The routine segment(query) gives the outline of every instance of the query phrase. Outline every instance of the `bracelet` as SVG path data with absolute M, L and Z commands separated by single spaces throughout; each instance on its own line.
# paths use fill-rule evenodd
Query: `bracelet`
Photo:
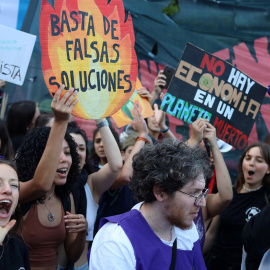
M 167 129 L 161 130 L 159 131 L 163 133 L 164 133 L 168 131 L 169 129 L 169 127 L 165 128 Z
M 138 141 L 144 141 L 146 143 L 150 143 L 146 138 L 142 137 L 139 137 L 135 140 Z
M 96 125 L 98 129 L 104 127 L 105 126 L 109 126 L 109 124 L 107 120 L 105 119 L 103 119 L 103 121 L 96 124 Z

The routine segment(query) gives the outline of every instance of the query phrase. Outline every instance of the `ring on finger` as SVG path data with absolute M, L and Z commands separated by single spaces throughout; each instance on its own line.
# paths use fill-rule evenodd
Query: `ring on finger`
M 59 100 L 54 98 L 53 99 L 54 102 L 59 102 Z
M 66 104 L 67 107 L 71 106 L 69 105 L 71 104 Z
M 78 216 L 79 220 L 81 217 L 81 215 L 79 213 Z

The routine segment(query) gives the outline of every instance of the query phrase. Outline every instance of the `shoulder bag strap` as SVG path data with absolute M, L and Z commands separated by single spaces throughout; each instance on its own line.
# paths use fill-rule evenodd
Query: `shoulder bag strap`
M 175 268 L 176 261 L 177 249 L 177 238 L 176 238 L 173 243 L 172 252 L 172 257 L 170 266 L 169 270 L 174 270 Z

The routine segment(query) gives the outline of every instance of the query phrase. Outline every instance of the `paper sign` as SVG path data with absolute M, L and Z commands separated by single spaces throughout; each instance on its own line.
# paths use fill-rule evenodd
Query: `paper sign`
M 73 110 L 73 114 L 78 117 L 88 119 L 97 119 L 109 116 L 118 111 L 129 99 L 132 95 L 135 88 L 137 73 L 137 60 L 134 47 L 135 41 L 131 16 L 125 21 L 125 12 L 122 0 L 112 0 L 109 4 L 107 0 L 59 0 L 54 2 L 54 7 L 47 0 L 43 0 L 42 3 L 40 17 L 40 33 L 42 53 L 42 67 L 45 82 L 52 96 L 53 96 L 60 85 L 65 84 L 67 90 L 72 87 L 78 91 L 79 102 Z
M 137 104 L 142 114 L 143 118 L 151 117 L 154 113 L 148 99 L 141 97 L 136 90 L 135 90 L 133 94 L 126 104 L 116 113 L 112 116 L 118 128 L 122 127 L 129 124 L 133 118 L 134 103 L 135 104 Z M 138 89 L 142 87 L 141 83 L 139 79 L 137 79 L 137 81 L 135 89 Z
M 0 79 L 16 84 L 21 86 L 23 84 L 29 63 L 32 53 L 36 38 L 36 36 L 20 31 L 14 29 L 6 26 L 0 25 Z
M 16 29 L 18 16 L 20 9 L 20 1 L 18 0 L 6 1 L 8 0 L 0 0 L 0 25 L 3 25 Z
M 209 119 L 210 123 L 216 128 L 217 137 L 238 149 L 242 149 L 245 147 L 256 117 L 258 113 L 267 90 L 267 88 L 254 81 L 248 76 L 230 64 L 188 43 L 183 53 L 177 69 L 162 103 L 161 108 L 169 114 L 183 121 L 191 124 L 199 117 Z

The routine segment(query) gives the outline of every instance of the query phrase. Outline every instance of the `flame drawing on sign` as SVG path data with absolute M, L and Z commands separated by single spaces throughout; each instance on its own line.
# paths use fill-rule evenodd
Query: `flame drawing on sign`
M 45 82 L 52 96 L 61 84 L 65 84 L 66 90 L 72 87 L 78 90 L 79 103 L 74 107 L 73 114 L 76 116 L 87 119 L 96 119 L 109 116 L 113 114 L 120 109 L 129 99 L 132 95 L 135 88 L 137 73 L 137 60 L 134 47 L 135 41 L 131 16 L 125 21 L 125 12 L 122 0 L 111 0 L 109 4 L 107 0 L 56 0 L 54 9 L 47 0 L 43 0 L 40 15 L 40 39 L 42 51 L 42 66 Z

